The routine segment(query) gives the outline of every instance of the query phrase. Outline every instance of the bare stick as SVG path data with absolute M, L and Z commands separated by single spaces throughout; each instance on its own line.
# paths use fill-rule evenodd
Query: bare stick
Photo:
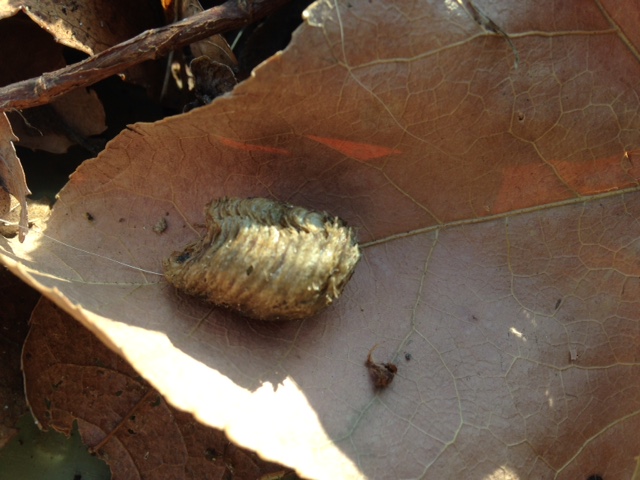
M 173 50 L 222 32 L 239 29 L 269 14 L 288 2 L 290 0 L 229 0 L 223 4 L 164 27 L 149 30 L 73 65 L 51 72 L 44 73 L 39 77 L 22 81 L 0 88 L 0 110 L 29 108 L 45 104 L 75 88 L 88 86 L 112 75 L 120 73 L 137 64 L 164 56 Z

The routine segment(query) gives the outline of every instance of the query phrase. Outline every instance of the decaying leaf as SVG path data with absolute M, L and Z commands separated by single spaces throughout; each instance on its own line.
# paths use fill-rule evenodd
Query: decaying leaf
M 117 44 L 125 41 L 146 30 L 158 27 L 163 24 L 162 12 L 158 0 L 137 0 L 133 2 L 126 0 L 89 0 L 65 2 L 54 0 L 0 0 L 0 18 L 11 17 L 21 12 L 41 28 L 42 32 L 53 37 L 57 43 L 91 55 L 101 52 Z M 146 87 L 150 93 L 158 93 L 162 82 L 163 61 L 146 63 L 129 69 L 122 76 L 129 82 Z
M 14 135 L 9 122 L 5 113 L 0 113 L 0 187 L 8 193 L 14 196 L 20 204 L 20 218 L 19 223 L 20 229 L 18 235 L 21 242 L 24 241 L 26 233 L 28 230 L 28 214 L 26 196 L 31 193 L 27 186 L 23 169 L 19 159 L 16 154 L 13 143 L 19 139 Z
M 20 366 L 20 360 L 22 345 L 27 334 L 29 317 L 39 297 L 36 291 L 26 288 L 24 284 L 7 270 L 3 268 L 0 271 L 0 305 L 2 305 L 2 313 L 0 317 L 0 355 L 2 359 L 0 363 L 0 404 L 4 408 L 0 408 L 0 449 L 4 446 L 17 431 L 16 427 L 19 420 L 28 410 L 24 395 L 24 388 Z
M 510 37 L 521 58 L 515 71 L 512 50 L 502 37 L 482 27 L 458 2 L 352 1 L 314 3 L 288 48 L 255 70 L 251 78 L 211 104 L 154 124 L 138 124 L 123 132 L 98 158 L 84 163 L 61 193 L 44 236 L 29 235 L 24 244 L 0 239 L 3 263 L 70 313 L 129 361 L 170 403 L 227 432 L 231 438 L 312 478 L 367 478 L 386 472 L 399 478 L 551 478 L 628 478 L 640 447 L 638 347 L 640 205 L 638 155 L 640 143 L 638 38 L 633 12 L 640 11 L 637 2 L 488 2 L 474 2 Z M 219 196 L 260 196 L 334 212 L 356 229 L 363 248 L 363 260 L 335 307 L 301 323 L 255 323 L 176 294 L 159 274 L 163 257 L 199 237 L 203 204 Z M 412 356 L 383 395 L 373 397 L 361 354 L 382 340 L 392 359 L 408 350 Z M 159 237 L 152 227 L 164 215 L 171 226 Z
M 232 90 L 236 86 L 237 82 L 235 75 L 230 67 L 221 63 L 213 61 L 208 57 L 204 56 L 200 56 L 190 62 L 190 69 L 194 76 L 195 83 L 194 88 L 196 97 L 202 105 L 210 103 L 217 97 Z
M 0 18 L 6 18 L 22 12 L 43 29 L 51 34 L 61 44 L 89 54 L 94 54 L 130 38 L 143 31 L 160 25 L 160 9 L 155 0 L 140 0 L 133 2 L 126 0 L 91 0 L 62 2 L 54 0 L 0 0 Z
M 78 144 L 95 154 L 100 150 L 94 146 L 89 138 L 106 130 L 105 113 L 101 102 L 93 91 L 80 88 L 54 100 L 51 104 L 20 112 L 16 111 L 7 112 L 16 136 L 20 139 L 19 144 L 23 147 L 48 151 L 54 153 L 65 153 L 70 146 Z M 62 46 L 56 43 L 49 33 L 41 28 L 24 15 L 18 15 L 0 20 L 0 62 L 4 67 L 0 72 L 0 85 L 6 85 L 42 74 L 65 66 Z
M 50 301 L 42 300 L 35 309 L 23 353 L 22 365 L 25 373 L 27 397 L 34 415 L 45 430 L 51 428 L 69 435 L 76 420 L 84 443 L 110 465 L 113 478 L 145 478 L 164 479 L 187 478 L 227 478 L 231 474 L 240 478 L 256 478 L 268 472 L 282 471 L 282 467 L 259 459 L 255 454 L 241 449 L 230 443 L 220 431 L 205 427 L 195 421 L 192 416 L 173 409 L 120 357 L 106 348 L 97 338 L 68 315 L 54 306 Z M 74 380 L 79 376 L 83 377 L 81 383 Z

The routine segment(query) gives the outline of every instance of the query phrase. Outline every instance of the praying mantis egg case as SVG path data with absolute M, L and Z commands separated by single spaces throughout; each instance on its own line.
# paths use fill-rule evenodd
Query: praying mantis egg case
M 176 288 L 191 295 L 203 297 L 214 304 L 235 310 L 247 317 L 262 320 L 297 320 L 317 314 L 337 299 L 351 276 L 360 257 L 360 251 L 353 231 L 341 220 L 324 212 L 313 211 L 263 198 L 244 199 L 234 198 L 223 198 L 212 202 L 206 206 L 206 233 L 201 239 L 172 254 L 163 264 L 165 277 Z

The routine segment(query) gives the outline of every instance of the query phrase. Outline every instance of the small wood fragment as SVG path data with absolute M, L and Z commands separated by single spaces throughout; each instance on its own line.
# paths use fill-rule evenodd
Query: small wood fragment
M 369 372 L 373 384 L 376 389 L 384 389 L 388 387 L 393 380 L 397 371 L 397 366 L 392 363 L 376 363 L 372 356 L 373 352 L 378 346 L 376 343 L 369 351 L 365 365 Z

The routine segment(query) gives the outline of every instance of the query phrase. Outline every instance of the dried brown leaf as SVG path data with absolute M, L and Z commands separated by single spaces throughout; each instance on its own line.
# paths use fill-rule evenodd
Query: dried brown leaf
M 101 133 L 106 129 L 103 105 L 94 92 L 83 89 L 78 89 L 54 100 L 50 106 L 44 106 L 19 112 L 15 111 L 7 112 L 14 131 L 18 137 L 20 146 L 57 153 L 64 153 L 72 144 L 86 144 L 86 138 Z M 62 46 L 56 43 L 51 35 L 23 15 L 17 15 L 0 21 L 0 62 L 4 67 L 0 72 L 0 85 L 6 85 L 66 66 L 62 51 Z
M 4 446 L 17 431 L 16 426 L 19 419 L 28 411 L 24 395 L 24 388 L 20 366 L 20 358 L 23 341 L 26 337 L 28 321 L 32 310 L 40 295 L 5 269 L 0 268 L 0 304 L 2 312 L 0 316 L 0 369 L 0 430 L 0 449 Z
M 146 30 L 161 26 L 163 22 L 161 7 L 156 0 L 90 0 L 63 2 L 55 0 L 0 0 L 0 18 L 7 18 L 21 11 L 26 15 L 45 32 L 52 36 L 60 44 L 92 55 L 131 38 Z M 149 63 L 127 70 L 125 78 L 130 82 L 158 89 L 164 66 L 160 63 Z
M 51 104 L 26 110 L 21 113 L 7 113 L 15 132 L 20 140 L 18 146 L 47 151 L 53 153 L 64 153 L 73 145 L 81 145 L 93 152 L 95 148 L 89 137 L 102 133 L 106 128 L 106 116 L 102 103 L 93 90 L 76 89 L 54 100 Z
M 89 54 L 94 54 L 130 38 L 143 31 L 160 25 L 160 9 L 155 0 L 138 0 L 134 2 L 126 0 L 90 0 L 63 2 L 52 0 L 0 0 L 0 18 L 6 18 L 22 11 L 45 31 L 49 32 L 61 44 Z
M 113 479 L 149 478 L 158 479 L 224 479 L 231 474 L 238 478 L 257 478 L 263 474 L 282 470 L 281 466 L 262 461 L 254 454 L 238 448 L 229 442 L 221 431 L 205 427 L 195 421 L 191 415 L 180 412 L 171 407 L 120 357 L 108 349 L 93 335 L 72 318 L 49 301 L 43 299 L 33 312 L 29 334 L 23 350 L 23 368 L 25 375 L 27 397 L 34 415 L 43 429 L 53 428 L 69 436 L 76 420 L 83 441 L 110 465 Z
M 7 192 L 15 197 L 20 204 L 20 218 L 19 222 L 20 230 L 18 234 L 20 242 L 24 241 L 26 233 L 28 229 L 28 214 L 26 196 L 31 193 L 27 186 L 23 169 L 19 159 L 16 154 L 14 144 L 17 139 L 13 133 L 9 122 L 5 113 L 0 113 L 0 186 Z

